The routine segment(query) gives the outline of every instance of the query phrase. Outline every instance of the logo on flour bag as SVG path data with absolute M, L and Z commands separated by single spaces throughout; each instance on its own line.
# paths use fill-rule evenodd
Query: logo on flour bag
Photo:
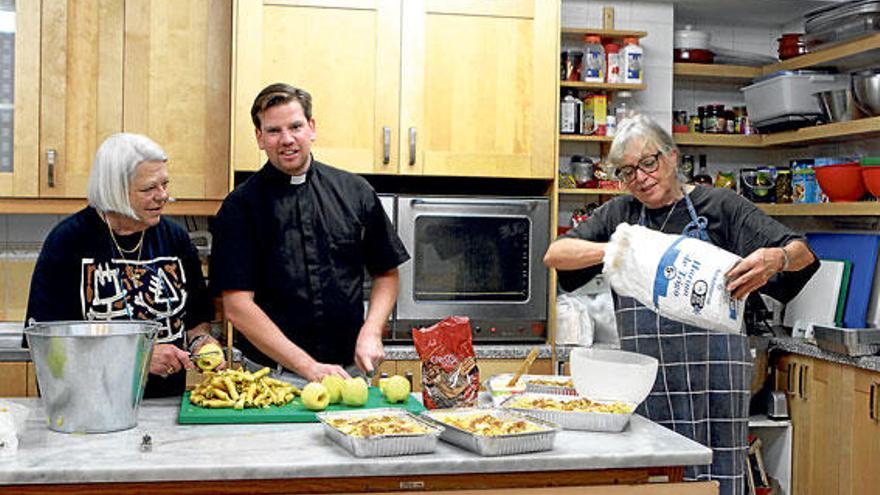
M 678 246 L 686 237 L 682 236 L 670 245 L 658 263 L 654 284 L 653 301 L 655 308 L 659 308 L 660 297 L 683 298 L 690 303 L 694 314 L 700 314 L 711 294 L 711 288 L 716 284 L 717 272 L 713 274 L 711 284 L 699 277 L 702 263 L 694 258 L 688 253 L 682 254 Z

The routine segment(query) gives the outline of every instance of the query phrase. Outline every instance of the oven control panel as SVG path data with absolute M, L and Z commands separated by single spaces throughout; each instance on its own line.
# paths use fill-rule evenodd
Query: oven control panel
M 500 341 L 513 342 L 543 342 L 547 340 L 546 321 L 502 320 L 491 321 L 487 320 L 471 320 L 470 323 L 474 342 Z M 412 329 L 428 327 L 437 323 L 437 321 L 419 320 L 397 320 L 394 330 L 394 341 L 412 341 Z

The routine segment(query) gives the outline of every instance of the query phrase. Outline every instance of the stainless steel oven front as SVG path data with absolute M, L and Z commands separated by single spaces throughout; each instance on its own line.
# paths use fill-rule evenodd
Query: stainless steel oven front
M 549 200 L 543 198 L 454 197 L 398 196 L 397 223 L 398 232 L 412 259 L 400 267 L 400 289 L 393 340 L 408 341 L 414 328 L 430 325 L 451 315 L 470 317 L 475 341 L 515 341 L 534 342 L 546 340 L 548 272 L 542 261 L 549 242 Z

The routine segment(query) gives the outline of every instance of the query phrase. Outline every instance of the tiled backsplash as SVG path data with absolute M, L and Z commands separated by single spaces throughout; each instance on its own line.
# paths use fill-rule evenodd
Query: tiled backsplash
M 55 225 L 67 216 L 65 215 L 0 215 L 0 321 L 23 321 L 25 314 L 32 273 L 43 241 Z M 182 225 L 189 231 L 207 229 L 207 217 L 168 217 L 168 218 Z

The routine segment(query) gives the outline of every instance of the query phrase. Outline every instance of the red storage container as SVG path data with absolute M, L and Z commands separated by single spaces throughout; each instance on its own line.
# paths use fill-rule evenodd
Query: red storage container
M 863 197 L 866 191 L 865 183 L 862 177 L 862 168 L 857 162 L 819 166 L 815 167 L 815 172 L 818 183 L 823 193 L 833 202 L 857 201 Z

